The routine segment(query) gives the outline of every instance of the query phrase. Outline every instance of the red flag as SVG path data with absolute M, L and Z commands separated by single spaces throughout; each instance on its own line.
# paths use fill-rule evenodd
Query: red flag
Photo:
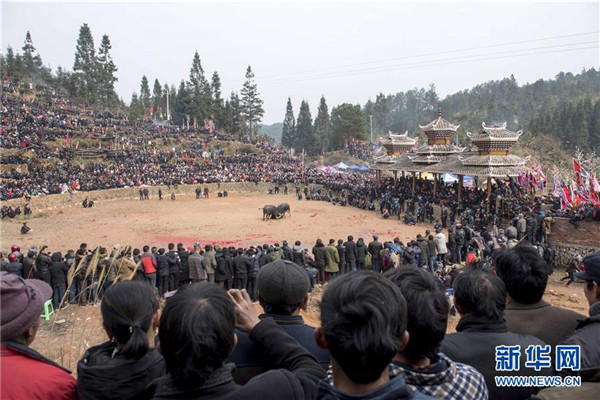
M 150 107 L 149 111 L 149 115 L 152 115 L 153 113 L 153 107 Z
M 188 161 L 188 154 L 186 151 L 185 158 L 186 164 Z
M 69 134 L 67 131 L 66 138 L 66 146 L 69 147 L 70 140 L 69 139 Z
M 573 159 L 574 172 L 575 172 L 577 184 L 579 187 L 581 184 L 581 167 L 580 163 L 577 160 Z

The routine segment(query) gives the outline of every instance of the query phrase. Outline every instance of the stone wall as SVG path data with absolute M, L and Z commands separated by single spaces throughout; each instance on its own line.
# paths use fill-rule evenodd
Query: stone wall
M 556 256 L 555 263 L 556 267 L 566 267 L 571 261 L 574 256 L 578 254 L 584 257 L 588 254 L 596 251 L 600 251 L 600 223 L 596 222 L 577 221 L 577 228 L 565 218 L 555 218 L 552 227 L 552 232 L 549 236 L 548 240 L 556 250 Z
M 43 196 L 35 196 L 31 198 L 30 206 L 34 213 L 50 209 L 54 209 L 72 205 L 80 205 L 86 197 L 95 202 L 99 202 L 118 199 L 124 199 L 135 200 L 139 198 L 139 187 L 109 189 L 94 191 L 75 192 L 72 199 L 68 193 Z M 218 191 L 226 190 L 230 193 L 238 192 L 245 193 L 267 193 L 269 188 L 274 186 L 270 183 L 258 183 L 245 182 L 241 183 L 225 183 L 221 184 L 219 189 L 217 184 L 186 185 L 179 185 L 176 190 L 172 185 L 170 189 L 165 186 L 148 187 L 150 200 L 158 198 L 158 189 L 162 189 L 162 195 L 164 199 L 169 199 L 172 192 L 177 196 L 195 196 L 195 188 L 199 186 L 203 190 L 205 186 L 209 188 L 211 197 L 216 196 Z M 19 198 L 0 203 L 2 205 L 23 206 L 25 202 L 25 198 Z M 294 194 L 294 184 L 288 184 L 289 193 Z M 280 186 L 281 194 L 284 186 Z

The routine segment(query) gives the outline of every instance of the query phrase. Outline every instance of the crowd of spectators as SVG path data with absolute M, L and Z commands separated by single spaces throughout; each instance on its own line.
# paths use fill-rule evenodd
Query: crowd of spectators
M 600 350 L 598 346 L 600 291 L 600 252 L 589 255 L 582 260 L 585 272 L 579 272 L 590 307 L 590 318 L 542 301 L 550 270 L 537 248 L 527 245 L 492 249 L 488 265 L 477 261 L 448 270 L 447 241 L 439 229 L 436 235 L 418 235 L 416 242 L 405 245 L 396 239 L 380 243 L 376 235 L 368 245 L 362 239 L 317 240 L 311 251 L 299 242 L 237 248 L 196 243 L 190 248 L 170 243 L 166 248 L 140 248 L 88 249 L 84 242 L 77 251 L 49 253 L 50 248 L 30 249 L 25 256 L 15 246 L 2 264 L 2 382 L 2 398 L 29 398 L 32 393 L 47 398 L 59 393 L 70 398 L 187 398 L 288 397 L 334 399 L 350 398 L 448 399 L 507 399 L 550 398 L 557 389 L 537 387 L 509 387 L 496 384 L 497 346 L 520 346 L 519 369 L 500 374 L 510 376 L 553 376 L 562 378 L 579 372 L 568 368 L 533 368 L 525 351 L 531 346 L 581 345 L 582 387 L 572 389 L 576 398 L 589 398 L 595 371 L 600 370 Z M 84 305 L 99 302 L 108 342 L 91 345 L 78 363 L 77 381 L 66 370 L 29 348 L 39 327 L 39 316 L 45 301 L 53 296 L 56 308 L 69 303 Z M 323 284 L 325 290 L 320 303 L 320 328 L 307 326 L 299 312 L 306 307 L 314 284 Z M 434 251 L 435 272 L 427 263 L 404 257 L 410 247 Z M 446 334 L 449 315 L 457 312 L 461 318 L 454 334 Z M 257 315 L 253 302 L 259 302 L 265 314 Z

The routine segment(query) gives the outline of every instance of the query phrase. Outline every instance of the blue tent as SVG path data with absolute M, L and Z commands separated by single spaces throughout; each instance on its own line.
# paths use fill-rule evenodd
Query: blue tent
M 368 171 L 369 169 L 370 168 L 364 165 L 362 166 L 360 166 L 359 169 L 361 171 Z

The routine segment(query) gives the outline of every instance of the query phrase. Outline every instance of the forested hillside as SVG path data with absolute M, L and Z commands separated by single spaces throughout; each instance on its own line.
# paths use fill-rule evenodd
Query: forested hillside
M 445 118 L 460 124 L 459 139 L 464 140 L 466 131 L 477 130 L 483 121 L 490 123 L 500 123 L 506 121 L 510 130 L 524 129 L 523 141 L 546 135 L 559 139 L 565 148 L 600 151 L 600 73 L 593 68 L 576 75 L 560 72 L 553 80 L 542 80 L 519 86 L 514 76 L 495 81 L 486 82 L 469 89 L 448 96 L 442 100 L 438 98 L 433 84 L 428 90 L 416 89 L 389 95 L 379 94 L 374 101 L 368 101 L 364 108 L 366 115 L 373 115 L 374 130 L 379 133 L 390 130 L 398 132 L 418 130 L 418 124 L 425 124 L 434 118 L 439 105 Z

